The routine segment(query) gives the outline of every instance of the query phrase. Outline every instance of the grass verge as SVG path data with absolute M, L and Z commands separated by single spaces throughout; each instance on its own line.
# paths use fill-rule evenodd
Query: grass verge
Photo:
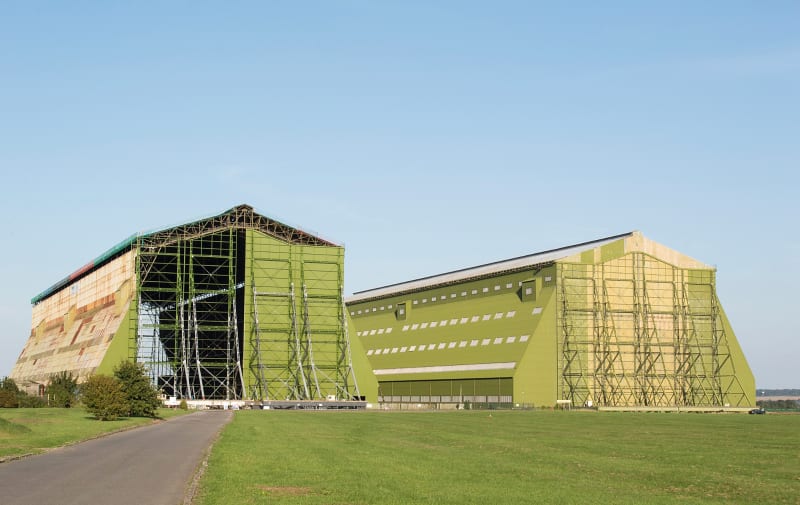
M 93 438 L 103 434 L 146 424 L 153 422 L 148 418 L 124 418 L 117 421 L 102 422 L 94 419 L 91 415 L 81 408 L 63 409 L 49 408 L 24 409 L 0 409 L 0 460 L 28 454 L 40 453 L 50 448 L 58 447 L 72 443 Z M 159 409 L 159 416 L 166 418 L 182 414 L 186 412 L 175 409 Z
M 203 505 L 280 503 L 291 504 L 527 504 L 534 503 L 689 504 L 746 503 L 797 504 L 800 481 L 800 455 L 797 434 L 800 430 L 800 416 L 751 416 L 743 415 L 547 412 L 447 412 L 431 413 L 240 411 L 225 429 L 211 453 L 196 502 Z

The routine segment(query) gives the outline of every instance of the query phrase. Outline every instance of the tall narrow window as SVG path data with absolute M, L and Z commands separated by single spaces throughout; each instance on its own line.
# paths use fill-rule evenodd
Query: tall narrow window
M 406 318 L 406 304 L 404 303 L 398 303 L 397 305 L 396 312 L 395 310 L 397 320 L 405 320 Z

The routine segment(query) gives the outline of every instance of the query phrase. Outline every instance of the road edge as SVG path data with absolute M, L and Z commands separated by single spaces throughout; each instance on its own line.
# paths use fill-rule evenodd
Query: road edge
M 227 425 L 235 418 L 235 411 L 230 411 L 229 419 L 225 423 L 221 425 L 211 442 L 202 454 L 201 459 L 194 471 L 192 477 L 187 484 L 184 491 L 184 496 L 180 505 L 193 505 L 198 491 L 200 482 L 208 466 L 208 460 L 213 449 Z
M 11 462 L 23 459 L 28 457 L 40 455 L 48 453 L 52 451 L 68 447 L 93 440 L 102 438 L 116 434 L 157 424 L 181 418 L 185 415 L 191 415 L 197 412 L 190 413 L 171 417 L 167 419 L 159 418 L 154 418 L 151 423 L 143 424 L 135 426 L 131 426 L 95 435 L 87 438 L 68 442 L 58 446 L 45 448 L 40 452 L 34 452 L 16 455 L 6 456 L 0 456 L 0 464 Z

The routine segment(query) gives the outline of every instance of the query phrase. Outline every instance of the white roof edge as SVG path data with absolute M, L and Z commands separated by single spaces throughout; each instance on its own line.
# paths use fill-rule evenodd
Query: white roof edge
M 345 299 L 345 303 L 355 303 L 377 298 L 389 296 L 399 293 L 433 287 L 440 285 L 463 281 L 495 273 L 548 263 L 553 261 L 596 248 L 621 239 L 632 236 L 635 232 L 629 232 L 623 234 L 533 254 L 450 272 L 368 290 L 357 292 Z

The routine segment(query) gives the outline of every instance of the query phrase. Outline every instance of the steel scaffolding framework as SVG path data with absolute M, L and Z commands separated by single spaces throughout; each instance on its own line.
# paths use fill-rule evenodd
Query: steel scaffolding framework
M 252 397 L 268 400 L 322 400 L 333 396 L 337 399 L 352 399 L 359 396 L 350 354 L 341 282 L 343 278 L 342 266 L 337 262 L 309 259 L 301 260 L 290 256 L 287 260 L 254 259 L 249 284 L 252 289 L 252 315 L 254 323 L 250 333 L 252 354 L 249 359 L 253 381 L 247 390 Z M 297 269 L 300 273 L 300 297 L 290 274 Z
M 557 322 L 561 398 L 579 406 L 591 401 L 597 406 L 646 406 L 655 405 L 700 406 L 745 405 L 747 397 L 736 375 L 715 289 L 714 271 L 710 270 L 694 270 L 677 268 L 644 253 L 632 253 L 621 258 L 598 264 L 557 263 L 559 280 Z
M 152 381 L 167 395 L 188 399 L 320 399 L 322 390 L 329 391 L 331 382 L 337 390 L 337 397 L 347 399 L 358 395 L 349 355 L 341 292 L 342 268 L 340 262 L 330 261 L 324 272 L 335 270 L 336 296 L 331 296 L 328 277 L 316 285 L 313 271 L 309 276 L 310 294 L 303 281 L 302 302 L 297 304 L 292 268 L 313 269 L 314 262 L 303 260 L 302 248 L 330 250 L 334 244 L 256 214 L 250 206 L 239 206 L 222 215 L 153 233 L 138 236 L 135 243 L 137 282 L 134 323 L 136 338 L 131 340 L 130 356 L 145 364 Z M 290 251 L 287 258 L 269 256 L 269 251 L 254 250 L 247 242 L 257 231 Z M 328 344 L 334 341 L 337 350 L 331 359 Z M 314 309 L 320 303 L 328 304 L 322 312 Z M 273 387 L 279 383 L 291 393 Z M 338 304 L 334 313 L 329 309 L 332 303 Z M 249 381 L 248 369 L 255 377 L 255 381 Z
M 202 399 L 213 398 L 238 399 L 242 397 L 241 343 L 237 313 L 236 251 L 237 235 L 235 228 L 209 232 L 200 231 L 197 235 L 186 233 L 179 237 L 148 236 L 140 238 L 137 257 L 139 321 L 137 335 L 137 359 L 147 365 L 154 383 L 168 394 L 187 399 Z

